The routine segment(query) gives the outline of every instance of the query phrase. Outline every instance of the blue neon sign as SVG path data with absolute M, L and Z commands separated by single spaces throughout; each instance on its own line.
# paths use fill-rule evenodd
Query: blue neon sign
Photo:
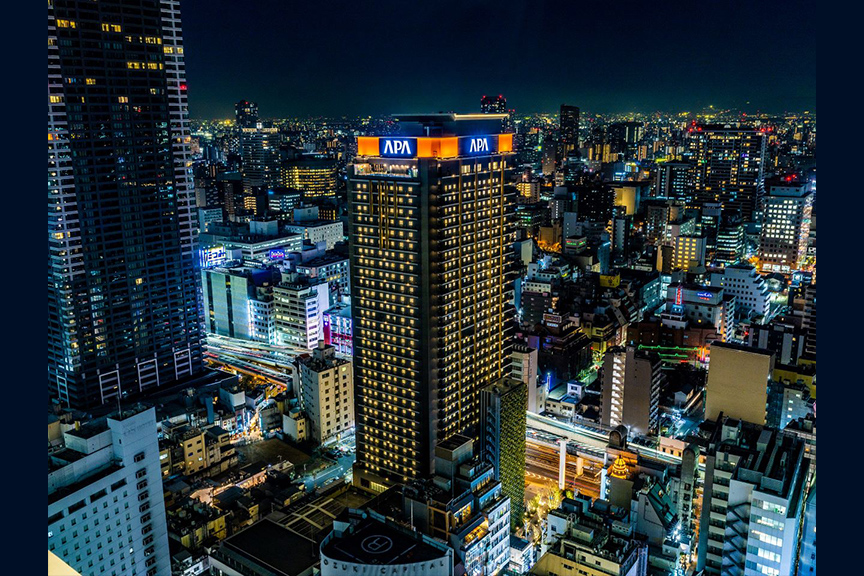
M 493 142 L 491 136 L 473 136 L 460 139 L 461 149 L 462 155 L 473 155 L 488 154 L 494 150 Z

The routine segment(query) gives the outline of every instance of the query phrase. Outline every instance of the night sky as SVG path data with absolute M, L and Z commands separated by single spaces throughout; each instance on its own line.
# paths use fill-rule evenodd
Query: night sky
M 423 111 L 477 111 L 481 95 L 504 93 L 510 107 L 520 112 L 553 111 L 564 101 L 594 112 L 692 111 L 710 105 L 753 112 L 816 111 L 816 70 L 813 2 L 791 0 L 786 2 L 750 1 L 633 2 L 576 0 L 491 1 L 485 0 L 302 0 L 185 0 L 181 1 L 192 118 L 233 118 L 233 102 L 244 98 L 259 102 L 261 117 L 350 116 Z

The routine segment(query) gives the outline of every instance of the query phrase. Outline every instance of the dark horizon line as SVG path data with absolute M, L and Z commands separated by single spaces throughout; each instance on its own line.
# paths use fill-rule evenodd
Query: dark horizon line
M 400 113 L 377 113 L 330 115 L 326 114 L 285 116 L 259 116 L 261 120 L 312 119 L 344 119 L 375 118 L 382 119 L 402 115 L 406 112 Z M 705 110 L 693 112 L 688 110 L 675 112 L 659 110 L 648 112 L 639 111 L 591 112 L 580 107 L 580 118 L 584 113 L 585 117 L 619 115 L 666 115 L 671 116 L 684 114 L 705 115 Z M 788 110 L 768 112 L 758 110 L 751 112 L 741 112 L 740 109 L 729 108 L 712 111 L 713 114 L 721 114 L 734 111 L 740 114 L 755 118 L 763 116 L 773 116 L 793 114 L 805 114 L 816 115 L 815 109 Z M 215 117 L 189 116 L 190 120 L 197 121 L 211 121 L 234 120 L 234 117 Z M 515 116 L 555 115 L 560 112 L 556 111 L 543 111 L 519 112 Z M 477 111 L 466 111 L 462 112 L 451 110 L 447 111 L 436 111 L 427 113 L 454 113 L 458 114 L 473 113 L 481 113 Z

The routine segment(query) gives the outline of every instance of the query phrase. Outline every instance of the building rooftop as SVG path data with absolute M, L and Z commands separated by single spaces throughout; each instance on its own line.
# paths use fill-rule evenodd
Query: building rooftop
M 315 220 L 306 220 L 285 224 L 286 229 L 303 227 L 306 228 L 312 228 L 322 226 L 332 225 L 337 224 L 342 225 L 342 220 L 329 220 L 317 219 Z
M 306 539 L 266 518 L 225 540 L 216 554 L 230 556 L 240 559 L 243 564 L 261 567 L 271 571 L 278 576 L 294 576 L 303 572 L 319 562 L 318 549 L 314 542 Z
M 774 355 L 774 352 L 766 349 L 730 342 L 722 342 L 714 340 L 711 344 L 711 349 L 721 348 L 756 354 L 769 355 Z
M 348 257 L 330 253 L 322 255 L 318 256 L 300 264 L 297 264 L 297 268 L 312 268 L 340 262 L 348 262 Z
M 334 560 L 362 564 L 386 566 L 430 561 L 447 557 L 447 550 L 443 545 L 435 546 L 432 541 L 420 534 L 371 517 L 367 516 L 344 532 L 335 532 L 321 545 L 321 555 Z

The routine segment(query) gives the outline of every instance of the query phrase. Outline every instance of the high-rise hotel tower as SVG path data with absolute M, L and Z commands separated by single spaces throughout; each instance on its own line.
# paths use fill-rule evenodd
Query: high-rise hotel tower
M 184 59 L 178 0 L 48 0 L 48 383 L 51 396 L 74 408 L 87 408 L 112 401 L 119 394 L 144 392 L 197 371 L 201 366 L 201 298 L 198 285 L 195 209 L 190 170 L 191 160 Z
M 515 162 L 511 133 L 499 133 L 503 114 L 434 114 L 399 116 L 400 135 L 358 138 L 358 155 L 349 170 L 350 248 L 354 335 L 357 456 L 354 482 L 377 491 L 389 484 L 425 477 L 434 472 L 435 445 L 457 433 L 477 438 L 480 415 L 480 389 L 509 375 L 509 325 L 512 287 L 511 248 L 514 238 L 515 189 L 506 184 Z

